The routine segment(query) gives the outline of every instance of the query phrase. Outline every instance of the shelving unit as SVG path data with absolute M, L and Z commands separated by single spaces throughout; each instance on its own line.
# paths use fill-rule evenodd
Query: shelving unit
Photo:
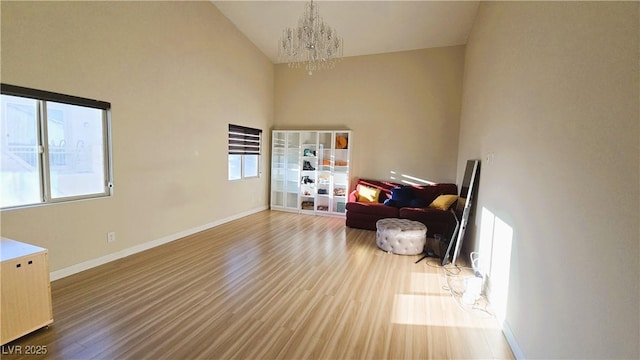
M 314 131 L 274 130 L 272 134 L 271 193 L 271 208 L 275 210 L 293 211 L 308 214 L 343 216 L 345 212 L 345 208 L 349 186 L 349 172 L 351 132 L 346 130 L 324 130 Z

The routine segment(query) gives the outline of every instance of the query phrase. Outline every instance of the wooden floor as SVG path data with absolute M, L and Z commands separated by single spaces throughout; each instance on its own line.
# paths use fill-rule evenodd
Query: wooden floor
M 3 359 L 270 359 L 377 359 L 514 358 L 494 319 L 483 311 L 461 305 L 447 288 L 456 289 L 465 277 L 451 276 L 432 259 L 413 264 L 420 257 L 387 254 L 375 246 L 375 232 L 346 228 L 343 219 L 264 211 L 126 258 L 52 282 L 54 324 L 3 346 Z M 26 348 L 46 345 L 47 356 L 25 355 Z M 20 349 L 22 355 L 7 355 Z

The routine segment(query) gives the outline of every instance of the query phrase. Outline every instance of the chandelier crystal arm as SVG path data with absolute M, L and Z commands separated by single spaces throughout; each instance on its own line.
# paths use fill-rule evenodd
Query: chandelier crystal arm
M 279 61 L 288 63 L 289 67 L 298 67 L 303 63 L 310 76 L 316 70 L 333 68 L 336 63 L 340 61 L 343 55 L 343 40 L 337 34 L 337 32 L 324 22 L 322 18 L 319 14 L 318 7 L 311 0 L 309 4 L 305 4 L 305 10 L 302 16 L 299 20 L 297 28 L 284 28 L 279 44 Z

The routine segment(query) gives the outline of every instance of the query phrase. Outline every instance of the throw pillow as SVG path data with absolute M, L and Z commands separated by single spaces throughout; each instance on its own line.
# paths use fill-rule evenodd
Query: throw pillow
M 399 207 L 405 207 L 410 206 L 410 204 L 413 199 L 413 189 L 410 187 L 396 187 L 391 190 L 391 199 L 394 200 L 395 204 L 394 206 Z
M 435 208 L 441 210 L 446 210 L 458 199 L 457 195 L 440 195 L 428 206 L 431 208 Z
M 417 208 L 425 207 L 427 206 L 426 202 L 422 199 L 412 199 L 409 204 L 410 207 Z
M 384 201 L 384 205 L 394 207 L 399 207 L 396 201 L 392 199 L 387 199 Z
M 358 191 L 357 202 L 377 203 L 378 201 L 380 190 L 378 189 L 362 185 L 360 185 Z

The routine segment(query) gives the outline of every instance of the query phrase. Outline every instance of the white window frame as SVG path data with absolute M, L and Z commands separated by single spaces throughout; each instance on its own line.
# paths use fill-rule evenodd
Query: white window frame
M 239 181 L 247 179 L 251 179 L 260 178 L 262 173 L 261 168 L 262 130 L 233 124 L 229 124 L 228 137 L 228 181 Z M 246 175 L 245 168 L 247 161 L 247 156 L 257 156 L 257 167 L 255 176 L 250 176 Z M 240 156 L 240 178 L 232 177 L 231 166 L 232 168 L 232 159 L 236 156 Z
M 0 84 L 1 94 L 16 97 L 27 98 L 35 100 L 37 104 L 37 135 L 39 163 L 38 162 L 39 188 L 40 192 L 39 197 L 40 201 L 36 202 L 0 207 L 0 210 L 5 210 L 57 203 L 112 196 L 113 192 L 111 143 L 111 116 L 110 112 L 111 104 L 107 102 L 78 97 L 46 91 L 4 84 Z M 104 177 L 103 191 L 63 197 L 52 197 L 50 176 L 51 172 L 49 147 L 47 139 L 48 123 L 46 107 L 49 102 L 65 104 L 101 110 L 102 116 L 103 171 Z

